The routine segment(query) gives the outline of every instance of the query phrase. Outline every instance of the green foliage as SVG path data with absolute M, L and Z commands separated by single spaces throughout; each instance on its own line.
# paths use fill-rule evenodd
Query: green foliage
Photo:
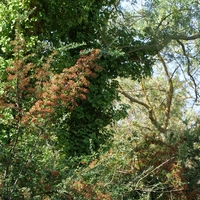
M 1 133 L 0 141 L 1 155 L 1 170 L 0 174 L 2 199 L 15 199 L 62 198 L 66 199 L 67 188 L 60 181 L 70 177 L 73 169 L 69 173 L 65 171 L 66 162 L 63 161 L 63 157 L 88 154 L 92 154 L 111 137 L 112 133 L 105 127 L 126 115 L 126 107 L 123 105 L 116 107 L 112 103 L 119 98 L 117 93 L 118 82 L 114 79 L 118 76 L 127 76 L 132 75 L 134 79 L 149 73 L 150 65 L 145 73 L 135 67 L 140 63 L 131 62 L 126 64 L 127 57 L 124 57 L 124 52 L 112 47 L 107 53 L 108 46 L 102 42 L 102 31 L 107 27 L 110 16 L 114 16 L 111 8 L 116 1 L 81 1 L 77 2 L 65 1 L 11 0 L 13 1 L 0 1 L 0 26 L 1 30 L 0 41 L 1 84 L 0 99 L 0 111 L 1 119 L 0 123 Z M 123 69 L 126 65 L 127 71 Z M 85 48 L 85 52 L 80 53 Z M 80 165 L 76 162 L 75 166 Z
M 45 187 L 48 185 L 52 186 L 50 190 L 54 190 L 55 185 L 57 184 L 60 179 L 54 178 L 50 173 L 57 168 L 56 164 L 51 162 L 54 157 L 53 150 L 50 146 L 46 145 L 47 141 L 48 140 L 44 140 L 42 133 L 38 130 L 39 133 L 35 136 L 33 132 L 30 136 L 25 135 L 18 138 L 18 143 L 16 140 L 5 144 L 1 144 L 1 153 L 1 187 L 0 191 L 1 195 L 1 199 L 35 199 L 36 196 L 44 197 L 47 193 Z M 12 131 L 16 138 L 19 133 Z M 21 134 L 23 130 L 18 130 Z
M 199 150 L 200 139 L 198 134 L 199 132 L 199 119 L 197 119 L 193 125 L 189 128 L 187 129 L 182 137 L 184 141 L 180 147 L 179 152 L 179 158 L 181 161 L 184 168 L 184 172 L 183 173 L 185 180 L 188 184 L 186 190 L 189 196 L 194 199 L 198 198 L 199 192 L 199 175 L 198 171 L 200 170 L 199 154 L 200 148 Z
M 186 133 L 182 132 L 182 133 L 177 132 L 172 144 L 171 140 L 162 141 L 158 132 L 149 133 L 134 131 L 134 129 L 130 130 L 131 127 L 123 126 L 116 127 L 115 134 L 115 138 L 112 144 L 112 148 L 106 153 L 101 152 L 99 158 L 90 156 L 80 157 L 78 162 L 82 164 L 77 170 L 77 176 L 67 181 L 72 186 L 71 190 L 75 189 L 73 195 L 83 199 L 92 199 L 105 194 L 104 199 L 159 199 L 163 200 L 168 198 L 175 199 L 199 199 L 199 188 L 198 184 L 199 178 L 198 174 L 199 168 L 199 160 L 198 156 L 199 146 L 199 138 L 198 133 L 199 129 L 197 121 L 194 127 L 189 128 Z
M 122 101 L 119 92 L 121 88 L 121 78 L 130 78 L 129 81 L 138 80 L 142 83 L 144 78 L 152 74 L 152 65 L 156 62 L 156 53 L 167 46 L 166 51 L 170 49 L 168 45 L 175 35 L 185 27 L 194 19 L 193 10 L 197 14 L 198 4 L 189 5 L 185 0 L 183 6 L 177 9 L 175 4 L 168 10 L 163 9 L 167 2 L 159 3 L 148 1 L 150 7 L 137 11 L 145 17 L 142 29 L 138 24 L 138 20 L 120 7 L 120 2 L 115 0 L 81 0 L 77 1 L 61 0 L 2 0 L 0 4 L 0 171 L 0 199 L 90 199 L 163 199 L 169 197 L 168 191 L 176 198 L 198 198 L 198 177 L 199 164 L 197 155 L 199 147 L 197 134 L 200 130 L 195 127 L 189 127 L 187 131 L 184 124 L 180 134 L 178 127 L 181 123 L 182 111 L 185 102 L 179 102 L 179 90 L 175 95 L 171 117 L 174 121 L 178 119 L 179 123 L 170 122 L 170 129 L 165 128 L 166 136 L 160 135 L 162 128 L 162 120 L 166 115 L 161 108 L 154 112 L 157 117 L 154 129 L 149 122 L 140 120 L 144 115 L 145 109 L 136 108 L 138 119 L 126 124 L 125 130 L 121 131 L 116 126 L 122 127 L 123 121 L 119 121 L 127 116 L 128 105 Z M 162 91 L 148 91 L 149 99 L 157 105 L 164 99 Z M 171 21 L 169 30 L 163 23 L 156 28 L 156 20 L 160 15 L 165 16 L 172 12 L 169 16 Z M 184 11 L 188 5 L 190 11 L 181 24 L 177 26 L 183 16 L 177 10 Z M 186 34 L 196 33 L 197 27 L 193 24 Z M 188 59 L 183 54 L 181 64 L 187 64 Z M 144 87 L 151 88 L 154 82 L 149 81 Z M 140 93 L 136 92 L 141 101 L 145 99 Z M 166 54 L 169 60 L 175 57 Z M 153 99 L 157 94 L 162 99 Z M 177 77 L 177 84 L 183 84 Z M 197 177 L 191 181 L 193 173 Z M 171 73 L 172 78 L 177 69 Z M 134 119 L 132 114 L 128 120 Z M 165 84 L 165 78 L 160 81 Z M 173 133 L 178 136 L 174 139 Z
M 117 91 L 118 84 L 115 78 L 119 76 L 127 77 L 131 75 L 133 79 L 138 79 L 149 74 L 151 69 L 151 62 L 147 60 L 143 54 L 140 61 L 131 60 L 124 50 L 120 50 L 118 46 L 135 42 L 129 33 L 124 29 L 124 31 L 115 25 L 110 30 L 105 32 L 108 26 L 108 20 L 116 18 L 117 14 L 110 8 L 114 7 L 115 1 L 79 1 L 78 4 L 73 2 L 59 1 L 23 1 L 14 0 L 9 2 L 1 2 L 2 7 L 1 11 L 6 13 L 2 18 L 2 27 L 6 30 L 2 33 L 0 41 L 2 62 L 3 66 L 15 59 L 16 55 L 13 55 L 13 49 L 16 44 L 12 45 L 14 40 L 21 40 L 16 43 L 23 43 L 22 49 L 18 49 L 24 58 L 24 64 L 31 63 L 35 65 L 34 69 L 30 70 L 27 75 L 33 76 L 37 69 L 35 68 L 42 68 L 45 58 L 52 57 L 52 52 L 56 52 L 51 60 L 51 66 L 44 70 L 51 70 L 47 76 L 51 77 L 58 73 L 62 73 L 63 69 L 69 68 L 76 63 L 80 56 L 80 50 L 98 48 L 100 51 L 97 63 L 104 69 L 96 73 L 96 78 L 90 78 L 90 87 L 87 88 L 89 91 L 85 100 L 79 100 L 78 107 L 71 111 L 64 109 L 60 109 L 56 114 L 57 118 L 61 119 L 69 113 L 71 113 L 66 121 L 67 125 L 62 125 L 62 136 L 53 121 L 51 125 L 62 142 L 62 146 L 65 141 L 62 139 L 66 138 L 66 144 L 70 144 L 71 140 L 78 144 L 65 147 L 67 149 L 72 148 L 69 152 L 74 152 L 73 147 L 78 146 L 82 140 L 85 141 L 85 147 L 81 148 L 81 154 L 84 148 L 88 154 L 88 146 L 90 139 L 94 140 L 94 149 L 97 149 L 110 135 L 105 127 L 116 119 L 119 119 L 120 113 L 125 113 L 123 108 L 116 109 L 112 106 L 112 102 L 118 98 Z M 31 94 L 27 99 L 27 94 L 22 94 L 26 96 L 26 100 L 23 100 L 23 105 L 25 110 L 30 109 L 31 101 L 37 101 Z M 29 83 L 34 85 L 38 80 L 31 77 Z M 106 38 L 112 45 L 104 43 L 104 38 Z M 124 41 L 120 39 L 121 35 L 126 38 Z M 77 138 L 78 143 L 73 140 Z M 116 34 L 120 36 L 116 39 Z M 42 90 L 38 86 L 37 90 Z M 6 77 L 7 74 L 1 74 Z M 112 30 L 115 34 L 111 34 Z

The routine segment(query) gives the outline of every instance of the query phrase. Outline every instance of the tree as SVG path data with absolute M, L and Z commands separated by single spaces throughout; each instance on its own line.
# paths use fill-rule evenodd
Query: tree
M 19 77 L 19 82 L 22 78 L 31 79 L 27 76 L 32 75 L 31 80 L 25 84 L 32 84 L 32 89 L 38 83 L 38 90 L 44 90 L 38 82 L 33 76 L 43 76 L 39 69 L 46 71 L 45 77 L 42 81 L 50 79 L 51 76 L 62 73 L 64 69 L 74 66 L 80 56 L 80 50 L 86 50 L 83 54 L 89 53 L 91 49 L 100 49 L 95 61 L 103 68 L 96 73 L 96 78 L 92 77 L 87 79 L 91 84 L 86 86 L 89 92 L 86 98 L 78 100 L 75 108 L 70 111 L 64 108 L 57 111 L 55 119 L 51 121 L 51 126 L 57 136 L 61 146 L 67 146 L 64 147 L 68 154 L 76 154 L 89 153 L 89 147 L 91 142 L 95 151 L 111 135 L 103 128 L 113 121 L 114 117 L 116 120 L 125 114 L 123 107 L 117 110 L 111 106 L 112 102 L 118 98 L 117 90 L 118 84 L 114 79 L 118 76 L 127 76 L 132 75 L 135 80 L 150 73 L 150 63 L 143 54 L 143 59 L 135 60 L 129 59 L 130 55 L 118 48 L 118 44 L 125 43 L 121 40 L 115 42 L 117 46 L 110 45 L 115 39 L 116 34 L 120 35 L 119 28 L 121 27 L 113 26 L 114 34 L 110 35 L 110 30 L 106 31 L 110 19 L 115 20 L 118 10 L 115 9 L 118 3 L 114 1 L 105 2 L 103 1 L 80 1 L 78 7 L 71 2 L 67 3 L 63 1 L 56 2 L 52 0 L 48 3 L 45 1 L 26 1 L 22 2 L 18 1 L 2 2 L 1 10 L 6 13 L 2 18 L 2 22 L 1 26 L 4 27 L 1 38 L 1 56 L 3 83 L 14 73 L 11 69 L 7 75 L 5 71 L 11 61 L 17 59 L 13 52 L 14 43 L 22 43 L 21 50 L 19 46 L 17 51 L 23 51 L 22 56 L 27 58 L 23 61 L 25 65 L 29 63 L 31 65 L 23 77 Z M 135 42 L 130 34 L 122 30 L 127 44 Z M 27 110 L 31 109 L 31 104 L 27 98 L 27 94 L 23 94 L 26 99 L 25 101 L 27 106 L 23 108 Z M 51 64 L 46 69 L 44 66 L 45 58 L 51 60 Z M 54 121 L 62 121 L 61 125 Z M 78 14 L 79 18 L 74 20 Z M 143 62 L 149 64 L 144 66 Z M 67 115 L 68 116 L 64 121 L 63 119 Z M 42 101 L 38 106 L 42 106 Z
M 1 31 L 0 40 L 0 87 L 0 129 L 2 134 L 0 138 L 0 147 L 3 153 L 0 157 L 2 165 L 0 169 L 0 178 L 1 182 L 0 193 L 2 199 L 33 199 L 42 198 L 69 199 L 74 196 L 89 198 L 94 194 L 98 198 L 119 198 L 120 187 L 115 190 L 115 185 L 109 184 L 114 182 L 118 183 L 122 180 L 123 191 L 121 197 L 128 198 L 132 196 L 139 198 L 147 191 L 142 191 L 143 187 L 150 188 L 149 182 L 155 185 L 166 180 L 162 174 L 166 162 L 156 163 L 156 159 L 151 162 L 155 168 L 145 173 L 145 165 L 151 156 L 162 155 L 165 146 L 169 153 L 175 153 L 175 160 L 180 164 L 175 167 L 171 165 L 171 161 L 165 153 L 162 158 L 168 160 L 166 164 L 175 172 L 163 187 L 173 189 L 179 182 L 182 189 L 182 166 L 178 160 L 178 148 L 167 145 L 172 131 L 176 128 L 177 124 L 171 123 L 170 115 L 177 119 L 176 113 L 182 114 L 178 109 L 182 106 L 179 102 L 173 103 L 174 86 L 172 82 L 173 77 L 179 87 L 184 82 L 174 73 L 185 71 L 189 78 L 188 85 L 193 84 L 195 95 L 194 101 L 198 101 L 198 83 L 193 72 L 198 72 L 196 67 L 191 67 L 192 62 L 197 62 L 197 50 L 193 51 L 188 55 L 188 49 L 198 44 L 199 33 L 197 31 L 198 26 L 195 21 L 198 17 L 199 2 L 192 2 L 190 5 L 185 1 L 171 7 L 172 10 L 165 10 L 166 2 L 146 1 L 146 5 L 138 10 L 129 12 L 121 7 L 121 2 L 114 0 L 109 1 L 83 0 L 74 2 L 61 0 L 57 1 L 53 0 L 49 1 L 29 0 L 21 1 L 17 0 L 5 1 L 0 2 L 0 27 Z M 143 102 L 143 110 L 148 109 L 150 129 L 158 136 L 162 133 L 163 137 L 156 140 L 151 139 L 154 135 L 146 139 L 146 135 L 141 130 L 141 125 L 137 130 L 142 139 L 140 143 L 134 143 L 135 156 L 141 159 L 133 166 L 140 170 L 133 172 L 138 177 L 134 190 L 126 187 L 127 180 L 131 180 L 133 170 L 128 176 L 122 176 L 133 154 L 126 154 L 128 160 L 120 166 L 120 155 L 125 153 L 116 148 L 119 141 L 112 143 L 112 136 L 113 132 L 109 125 L 125 117 L 127 113 L 127 106 L 122 103 L 113 103 L 120 100 L 119 92 L 128 97 L 121 81 L 122 77 L 141 81 L 144 93 L 146 89 L 144 78 L 152 73 L 152 65 L 157 62 L 158 57 L 164 68 L 169 88 L 163 93 L 156 90 L 155 94 L 161 94 L 166 97 L 166 104 L 162 105 L 167 111 L 158 110 L 149 102 Z M 102 166 L 103 175 L 108 172 L 109 166 L 114 166 L 106 178 L 105 188 L 91 181 L 91 174 L 95 174 L 95 178 L 98 177 L 99 167 L 89 171 L 89 175 L 81 172 L 91 167 L 91 159 L 94 166 Z M 179 66 L 171 71 L 165 66 L 170 58 L 176 59 L 180 58 Z M 116 157 L 102 165 L 106 159 L 105 149 L 111 148 L 117 151 Z M 185 11 L 185 7 L 188 15 L 183 24 L 178 25 L 183 14 L 177 15 L 179 10 Z M 149 175 L 155 175 L 155 169 L 159 169 L 160 174 L 159 181 L 149 179 Z M 153 92 L 149 95 L 145 93 L 137 99 L 137 103 L 154 96 Z M 139 20 L 135 20 L 135 13 L 142 17 L 144 27 L 139 26 Z M 147 155 L 145 149 L 149 141 L 153 146 Z M 113 171 L 116 162 L 119 176 L 115 177 Z M 192 24 L 187 33 L 183 33 L 182 28 Z M 176 52 L 168 53 L 171 49 L 183 52 L 179 56 Z M 164 25 L 167 19 L 171 20 L 170 27 Z M 151 87 L 153 82 L 149 81 L 146 86 Z M 100 164 L 93 161 L 99 157 Z M 186 41 L 194 41 L 191 46 Z M 177 179 L 173 182 L 174 175 L 177 175 Z M 194 168 L 194 172 L 198 167 L 198 162 Z M 180 46 L 173 46 L 175 41 Z M 156 103 L 163 103 L 160 98 Z M 171 108 L 178 108 L 173 113 Z M 81 193 L 86 189 L 86 196 Z M 97 157 L 97 149 L 101 150 Z M 184 174 L 189 177 L 186 169 Z M 191 153 L 191 160 L 195 157 Z M 133 164 L 129 164 L 131 171 Z M 182 160 L 186 162 L 184 155 Z M 157 13 L 160 8 L 161 14 Z M 80 172 L 79 176 L 76 171 Z
M 134 13 L 132 12 L 118 18 L 118 26 L 123 26 L 126 21 L 128 27 L 133 23 L 132 31 L 136 29 L 143 32 L 145 30 L 147 35 L 141 34 L 147 42 L 142 46 L 124 46 L 124 48 L 129 48 L 129 52 L 137 52 L 138 49 L 146 52 L 152 47 L 156 48 L 158 52 L 154 57 L 155 63 L 153 67 L 154 72 L 153 77 L 143 79 L 138 82 L 125 78 L 118 78 L 120 86 L 118 90 L 122 95 L 121 100 L 130 105 L 129 114 L 127 118 L 118 122 L 114 127 L 115 137 L 110 150 L 107 154 L 102 155 L 100 159 L 93 160 L 88 167 L 84 168 L 84 173 L 80 169 L 78 178 L 80 186 L 79 194 L 84 194 L 84 191 L 102 191 L 107 194 L 107 199 L 195 199 L 199 198 L 198 172 L 199 168 L 198 155 L 199 144 L 198 133 L 199 129 L 198 125 L 199 117 L 193 110 L 191 102 L 198 106 L 198 95 L 195 88 L 199 88 L 198 79 L 199 72 L 198 65 L 198 54 L 194 53 L 198 48 L 198 37 L 197 28 L 191 29 L 195 36 L 190 36 L 175 29 L 179 25 L 179 21 L 175 21 L 171 20 L 172 26 L 157 27 L 160 18 L 165 20 L 165 11 L 167 2 L 159 2 L 150 8 L 156 13 L 148 12 L 144 9 Z M 168 7 L 174 9 L 173 14 L 178 13 L 179 9 L 184 7 L 188 13 L 193 6 L 194 17 L 198 10 L 198 5 L 193 4 L 187 5 L 188 2 L 178 2 L 181 7 Z M 190 16 L 185 24 L 181 24 L 183 31 L 188 24 L 192 24 Z M 196 48 L 185 56 L 185 51 L 191 45 Z M 154 31 L 150 32 L 145 27 L 146 23 Z M 163 36 L 166 36 L 166 43 L 162 43 Z M 109 34 L 115 34 L 112 28 Z M 190 61 L 193 65 L 188 65 L 188 57 Z M 140 12 L 148 14 L 140 16 Z M 141 19 L 135 18 L 137 13 Z M 154 37 L 154 42 L 149 44 L 149 40 L 152 42 Z M 172 1 L 169 5 L 173 5 Z M 159 8 L 163 6 L 163 10 Z M 156 14 L 154 18 L 151 16 Z M 186 42 L 190 39 L 190 43 Z M 160 34 L 153 34 L 156 32 Z
M 148 3 L 147 9 L 142 9 L 137 13 L 142 15 L 140 20 L 144 20 L 142 27 L 138 25 L 139 30 L 146 31 L 146 36 L 150 38 L 157 37 L 157 40 L 151 47 L 159 50 L 155 57 L 154 76 L 149 79 L 144 79 L 138 83 L 125 79 L 120 80 L 120 93 L 129 100 L 131 104 L 131 108 L 129 112 L 129 117 L 124 121 L 120 122 L 118 127 L 120 136 L 122 133 L 130 142 L 135 147 L 134 151 L 135 161 L 133 167 L 132 173 L 143 172 L 142 176 L 136 184 L 135 190 L 139 192 L 141 196 L 148 192 L 148 198 L 166 198 L 170 195 L 176 198 L 196 199 L 199 198 L 198 187 L 198 183 L 199 177 L 193 181 L 188 174 L 192 173 L 196 174 L 198 170 L 199 164 L 197 164 L 198 154 L 195 153 L 196 157 L 191 156 L 191 152 L 196 152 L 198 148 L 199 140 L 197 139 L 195 146 L 193 138 L 196 138 L 193 134 L 198 130 L 198 114 L 192 111 L 194 105 L 198 106 L 199 98 L 198 90 L 199 84 L 198 78 L 199 74 L 198 64 L 196 65 L 198 58 L 197 50 L 198 52 L 198 25 L 192 23 L 197 19 L 195 14 L 199 9 L 199 5 L 195 3 L 189 6 L 186 2 L 181 2 L 176 8 L 172 6 L 166 9 L 166 2 L 150 2 L 151 8 Z M 178 11 L 184 9 L 188 15 L 184 19 L 184 23 L 179 23 L 180 18 Z M 128 13 L 124 20 L 130 23 L 128 16 L 133 18 L 133 14 Z M 180 31 L 190 24 L 189 33 Z M 172 18 L 177 20 L 172 20 L 165 24 L 165 21 Z M 136 28 L 137 20 L 132 28 Z M 189 34 L 195 34 L 190 37 Z M 193 50 L 189 51 L 192 46 Z M 191 9 L 194 14 L 192 16 Z M 145 19 L 147 24 L 145 26 Z
M 155 77 L 141 81 L 140 83 L 136 83 L 130 80 L 121 80 L 121 94 L 128 99 L 127 103 L 131 102 L 131 107 L 128 118 L 124 121 L 121 121 L 116 128 L 120 135 L 124 135 L 125 140 L 129 140 L 127 146 L 131 144 L 135 147 L 133 151 L 135 160 L 133 173 L 140 171 L 144 172 L 144 178 L 141 177 L 139 188 L 135 188 L 143 194 L 148 191 L 152 198 L 158 198 L 159 195 L 163 197 L 168 195 L 169 193 L 177 198 L 189 198 L 193 196 L 193 198 L 198 198 L 198 177 L 193 183 L 186 180 L 190 179 L 188 175 L 190 170 L 188 166 L 189 159 L 197 167 L 195 159 L 191 157 L 186 159 L 186 155 L 190 155 L 189 152 L 197 150 L 192 141 L 194 141 L 191 136 L 194 128 L 194 130 L 198 130 L 197 123 L 197 114 L 188 112 L 187 93 L 186 89 L 182 86 L 186 83 L 180 80 L 177 71 L 170 74 L 168 72 L 168 64 L 159 54 L 158 58 L 161 63 L 157 62 L 157 68 Z M 193 123 L 197 125 L 190 127 L 188 125 Z M 191 167 L 194 173 L 195 169 Z M 196 139 L 197 144 L 200 142 Z
M 189 3 L 186 1 L 153 1 L 145 1 L 143 6 L 142 4 L 140 9 L 134 9 L 134 3 L 129 12 L 126 11 L 123 18 L 121 18 L 120 22 L 132 28 L 132 30 L 137 30 L 136 32 L 143 36 L 142 40 L 147 41 L 145 45 L 137 48 L 133 48 L 132 51 L 136 51 L 144 49 L 147 51 L 153 49 L 157 49 L 157 52 L 161 51 L 167 56 L 169 61 L 173 61 L 173 57 L 178 62 L 180 73 L 185 72 L 184 78 L 195 88 L 191 89 L 195 92 L 195 101 L 199 99 L 198 88 L 199 83 L 198 80 L 198 70 L 196 71 L 195 63 L 198 62 L 199 56 L 199 37 L 200 39 L 199 30 L 199 1 L 193 1 Z M 185 67 L 181 69 L 181 65 Z M 187 87 L 192 87 L 188 85 Z
M 170 8 L 174 11 L 168 17 L 165 11 L 171 13 L 165 8 L 168 2 L 148 1 L 148 5 L 147 10 L 140 10 L 134 13 L 127 13 L 116 21 L 120 26 L 133 24 L 132 29 L 132 34 L 135 29 L 142 32 L 140 36 L 146 43 L 133 46 L 125 45 L 120 48 L 127 48 L 129 53 L 134 53 L 140 50 L 149 51 L 153 48 L 155 63 L 153 68 L 155 73 L 153 78 L 145 79 L 135 82 L 130 79 L 118 79 L 120 85 L 119 92 L 129 100 L 125 102 L 130 104 L 131 108 L 129 112 L 128 118 L 117 123 L 115 127 L 115 139 L 112 145 L 112 149 L 98 160 L 91 163 L 81 176 L 82 184 L 86 187 L 103 191 L 108 194 L 114 199 L 126 199 L 130 198 L 139 199 L 166 199 L 170 198 L 179 199 L 199 199 L 198 184 L 199 176 L 197 175 L 199 166 L 197 153 L 199 144 L 198 135 L 194 134 L 198 132 L 198 115 L 192 111 L 191 100 L 198 106 L 199 97 L 197 88 L 199 87 L 198 79 L 199 71 L 197 63 L 199 55 L 194 52 L 198 51 L 198 28 L 194 22 L 195 17 L 198 13 L 199 7 L 198 2 L 189 5 L 186 1 L 176 3 L 170 2 Z M 181 11 L 179 16 L 177 16 L 183 8 L 188 17 L 184 18 L 183 25 L 179 20 L 183 17 Z M 171 20 L 169 26 L 165 25 L 165 20 L 169 17 Z M 190 25 L 190 32 L 185 31 L 186 27 Z M 110 34 L 115 34 L 114 29 L 110 29 Z M 191 173 L 196 177 L 191 179 Z M 192 46 L 195 50 L 189 51 Z M 137 14 L 141 19 L 136 18 Z M 185 50 L 188 49 L 187 55 Z
M 128 56 L 116 47 L 111 47 L 103 42 L 102 32 L 108 25 L 108 20 L 114 18 L 115 8 L 118 4 L 114 1 L 79 1 L 77 7 L 77 2 L 53 1 L 25 1 L 13 0 L 11 1 L 1 1 L 0 6 L 1 19 L 0 26 L 1 30 L 0 47 L 1 78 L 0 109 L 1 119 L 0 123 L 1 133 L 1 148 L 3 152 L 1 158 L 1 199 L 21 199 L 53 196 L 59 196 L 57 181 L 61 179 L 60 170 L 60 162 L 64 154 L 66 157 L 84 154 L 91 154 L 92 150 L 97 150 L 101 144 L 107 142 L 110 132 L 104 127 L 113 121 L 120 119 L 125 115 L 125 106 L 117 109 L 112 106 L 112 102 L 118 98 L 117 91 L 118 83 L 115 79 L 118 75 L 125 76 L 132 74 L 135 79 L 150 73 L 150 65 L 144 68 L 141 61 L 141 68 L 135 70 L 140 63 L 133 61 L 126 63 Z M 66 198 L 65 191 L 60 193 Z M 44 152 L 50 151 L 48 157 Z M 104 36 L 109 38 L 109 33 Z

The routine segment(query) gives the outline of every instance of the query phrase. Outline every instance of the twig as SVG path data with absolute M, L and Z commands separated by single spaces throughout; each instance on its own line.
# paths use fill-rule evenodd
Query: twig
M 116 169 L 115 169 L 113 174 L 112 177 L 112 178 L 108 183 L 104 184 L 104 187 L 112 183 L 115 175 L 116 173 Z
M 141 180 L 148 176 L 155 171 L 164 165 L 171 160 L 175 158 L 173 157 L 165 161 L 152 170 L 148 173 L 146 174 L 137 181 L 135 189 L 136 188 L 138 188 L 138 185 Z

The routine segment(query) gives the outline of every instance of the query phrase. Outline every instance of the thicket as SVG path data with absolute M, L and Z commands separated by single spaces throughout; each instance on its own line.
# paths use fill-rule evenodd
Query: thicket
M 143 89 L 143 97 L 139 91 L 139 86 L 131 88 L 136 89 L 135 96 L 131 93 L 127 93 L 128 87 L 123 84 L 123 80 L 130 80 L 129 85 L 133 87 L 135 83 L 144 85 L 144 79 L 151 75 L 158 60 L 165 66 L 165 62 L 162 60 L 169 43 L 173 40 L 178 42 L 187 57 L 184 44 L 180 41 L 183 36 L 165 32 L 161 24 L 159 36 L 156 29 L 139 28 L 130 24 L 131 13 L 125 11 L 119 1 L 113 0 L 109 1 L 89 0 L 73 1 L 57 0 L 23 0 L 0 1 L 0 176 L 0 196 L 1 200 L 16 199 L 115 199 L 199 199 L 199 136 L 199 121 L 198 117 L 185 121 L 179 109 L 185 109 L 186 101 L 179 102 L 180 98 L 174 98 L 175 93 L 173 89 L 179 90 L 183 85 L 183 81 L 177 80 L 175 85 L 172 84 L 174 74 L 178 68 L 172 73 L 166 73 L 168 87 L 164 91 L 165 83 L 155 92 L 150 89 L 151 81 Z M 186 67 L 184 58 L 182 63 L 186 68 L 191 80 L 188 85 L 194 84 L 195 88 L 196 102 L 198 98 L 198 86 L 191 76 L 191 70 L 195 73 L 195 68 Z M 133 103 L 138 103 L 144 107 L 137 110 L 138 120 L 136 121 L 130 111 L 134 111 Z M 159 96 L 161 89 L 165 92 L 158 101 L 153 102 L 152 97 Z M 165 103 L 163 109 L 153 110 L 159 107 L 161 102 Z M 147 17 L 146 13 L 141 10 L 142 17 Z M 148 120 L 138 119 L 148 115 Z M 182 17 L 175 14 L 176 20 Z M 179 131 L 179 124 L 184 126 Z M 174 124 L 173 120 L 177 120 L 178 124 Z M 161 19 L 162 23 L 168 17 Z M 164 53 L 159 54 L 162 49 Z

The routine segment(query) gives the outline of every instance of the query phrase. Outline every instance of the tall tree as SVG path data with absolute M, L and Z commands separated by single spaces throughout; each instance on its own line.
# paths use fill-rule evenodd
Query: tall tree
M 95 61 L 100 67 L 96 72 L 96 77 L 86 77 L 91 84 L 86 86 L 88 91 L 86 98 L 77 100 L 75 108 L 70 111 L 66 108 L 58 109 L 53 121 L 51 120 L 52 129 L 57 136 L 61 146 L 66 147 L 66 151 L 72 155 L 75 154 L 89 153 L 89 147 L 91 144 L 95 150 L 110 136 L 104 128 L 115 119 L 119 118 L 125 114 L 124 108 L 116 109 L 112 106 L 112 102 L 118 98 L 117 90 L 118 84 L 114 79 L 118 76 L 126 77 L 131 75 L 134 79 L 138 79 L 143 76 L 150 74 L 151 68 L 151 62 L 144 54 L 132 54 L 122 49 L 119 46 L 137 43 L 143 43 L 138 40 L 136 41 L 131 33 L 112 22 L 118 17 L 118 11 L 119 2 L 114 0 L 106 2 L 104 1 L 81 1 L 77 2 L 55 1 L 53 0 L 49 2 L 43 1 L 8 1 L 1 2 L 1 12 L 6 14 L 1 16 L 1 24 L 2 30 L 0 43 L 1 49 L 1 58 L 2 68 L 1 72 L 2 80 L 2 86 L 15 79 L 14 73 L 26 73 L 17 77 L 20 80 L 13 82 L 16 88 L 20 88 L 18 84 L 25 84 L 23 89 L 25 90 L 31 85 L 32 89 L 37 85 L 38 90 L 44 91 L 46 87 L 43 82 L 50 80 L 52 76 L 63 73 L 65 69 L 87 60 L 79 59 L 81 49 L 83 55 L 89 53 L 91 49 L 98 49 L 98 56 L 95 55 Z M 21 91 L 20 103 L 26 111 L 33 109 L 40 98 L 36 94 L 35 97 Z M 8 68 L 9 64 L 17 62 L 23 62 L 22 66 L 19 66 L 17 70 Z M 10 95 L 4 95 L 5 103 L 11 102 Z M 46 58 L 49 66 L 43 66 Z M 25 72 L 22 70 L 29 64 Z M 62 121 L 60 125 L 54 121 Z M 12 108 L 11 115 L 15 118 Z M 67 118 L 63 117 L 70 113 Z M 21 79 L 26 79 L 26 83 Z M 85 59 L 91 59 L 86 56 Z M 125 38 L 123 41 L 121 37 Z
M 193 72 L 197 73 L 196 68 L 191 67 L 192 62 L 199 62 L 192 57 L 198 54 L 198 50 L 191 51 L 189 56 L 189 49 L 195 45 L 199 47 L 198 19 L 199 3 L 195 1 L 190 4 L 186 1 L 169 2 L 172 6 L 168 9 L 164 9 L 168 3 L 164 1 L 149 1 L 140 9 L 127 11 L 123 9 L 121 1 L 115 0 L 108 1 L 86 0 L 77 1 L 33 0 L 5 0 L 0 2 L 0 117 L 0 128 L 1 132 L 0 141 L 0 147 L 3 153 L 0 158 L 2 164 L 0 178 L 1 182 L 0 193 L 2 199 L 24 199 L 45 198 L 52 196 L 58 199 L 68 198 L 66 186 L 61 189 L 58 183 L 68 173 L 64 166 L 70 164 L 63 161 L 69 156 L 90 154 L 104 143 L 108 142 L 111 132 L 107 127 L 111 122 L 117 121 L 126 115 L 127 109 L 125 105 L 116 105 L 112 103 L 119 98 L 119 82 L 117 78 L 130 78 L 134 80 L 141 80 L 152 72 L 152 66 L 155 61 L 154 56 L 158 54 L 161 62 L 164 55 L 170 60 L 169 48 L 174 48 L 182 51 L 181 56 L 175 52 L 173 59 L 180 57 L 186 69 L 186 73 L 194 87 L 196 102 L 198 98 L 198 84 Z M 169 71 L 165 71 L 169 86 L 166 95 L 167 102 L 164 106 L 168 109 L 166 113 L 159 115 L 163 124 L 148 109 L 150 120 L 156 129 L 164 133 L 168 131 L 172 102 L 173 89 L 171 85 L 171 75 Z M 175 71 L 184 71 L 181 64 Z M 145 109 L 153 107 L 147 102 Z M 171 45 L 176 42 L 180 47 Z M 194 41 L 191 46 L 187 41 Z M 184 15 L 184 23 L 180 23 Z M 183 32 L 188 25 L 187 32 Z M 167 20 L 170 19 L 169 27 Z M 139 26 L 142 21 L 143 27 Z

